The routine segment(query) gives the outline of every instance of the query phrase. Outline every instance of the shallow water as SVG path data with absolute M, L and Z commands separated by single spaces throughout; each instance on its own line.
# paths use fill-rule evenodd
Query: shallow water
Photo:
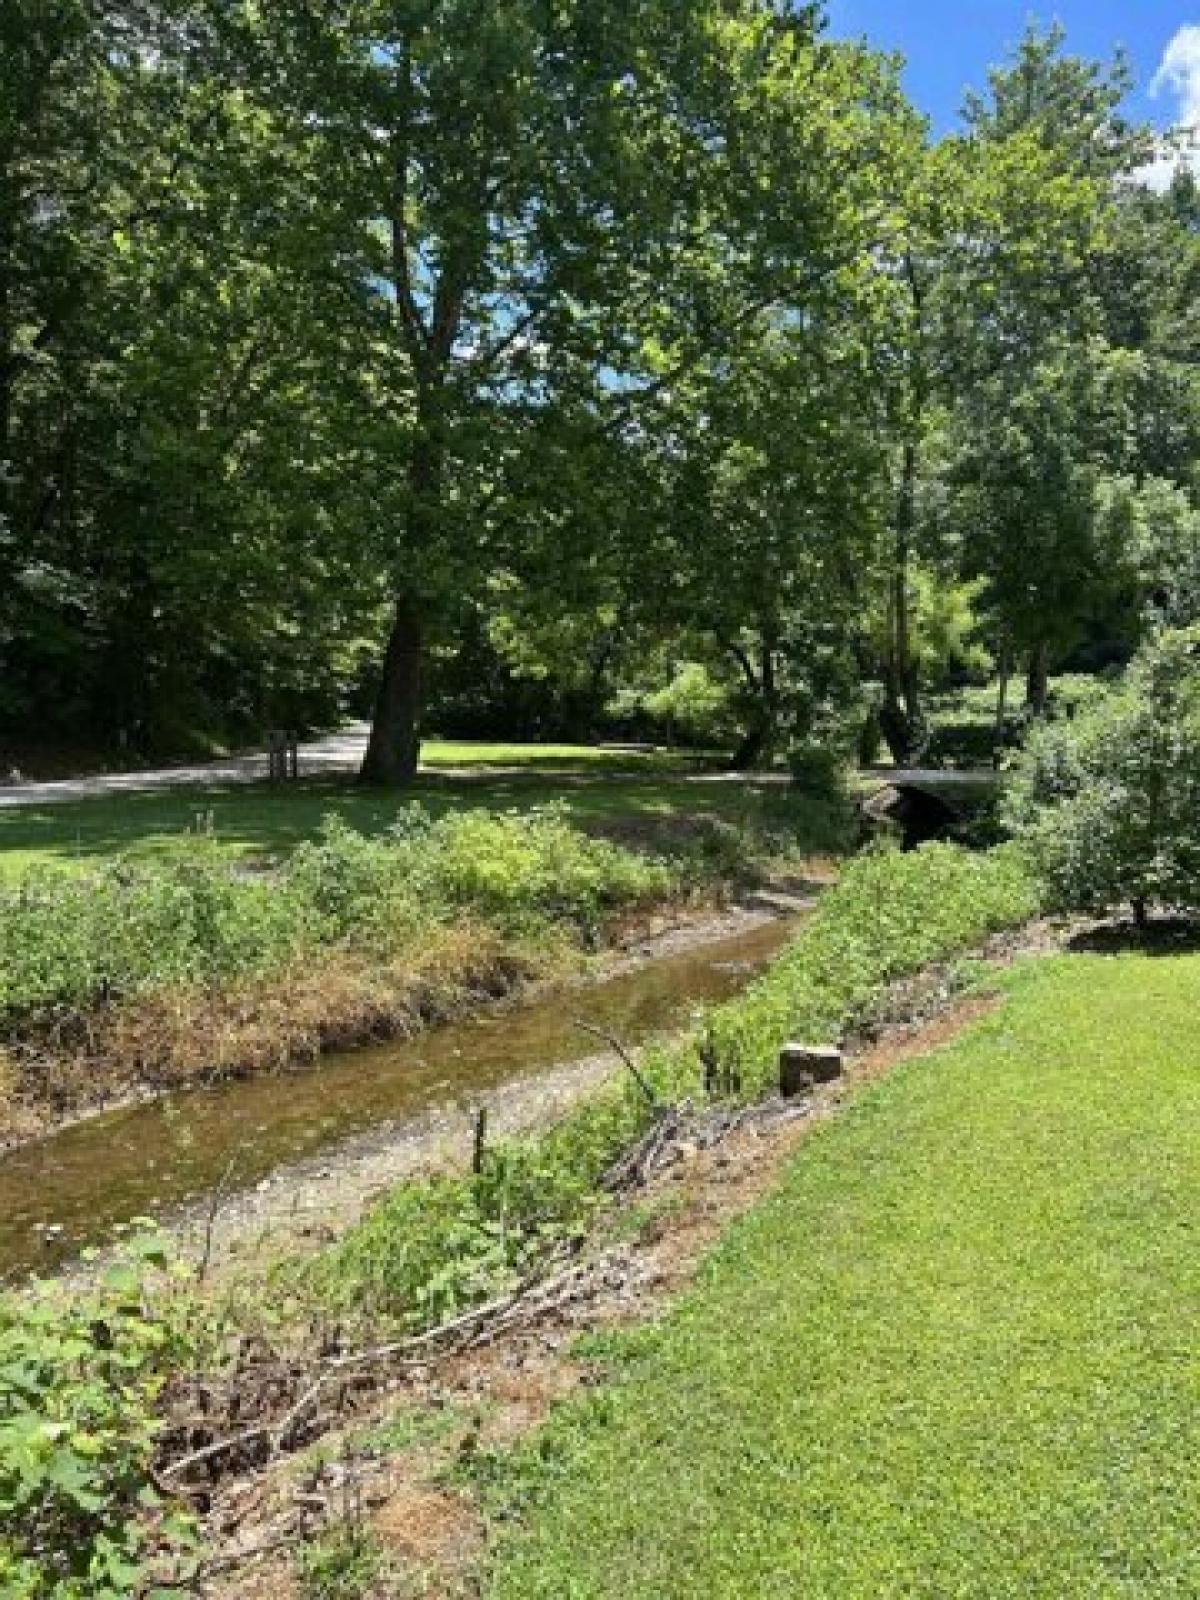
M 599 1045 L 578 1029 L 574 1019 L 587 1019 L 633 1044 L 681 1025 L 693 1008 L 736 995 L 795 933 L 796 921 L 781 919 L 647 963 L 620 976 L 511 1007 L 497 1007 L 403 1042 L 331 1055 L 309 1069 L 179 1092 L 153 1102 L 104 1113 L 0 1159 L 0 1275 L 14 1277 L 60 1265 L 134 1217 L 160 1215 L 226 1182 L 245 1189 L 286 1164 L 330 1148 L 353 1135 L 401 1121 L 595 1054 Z

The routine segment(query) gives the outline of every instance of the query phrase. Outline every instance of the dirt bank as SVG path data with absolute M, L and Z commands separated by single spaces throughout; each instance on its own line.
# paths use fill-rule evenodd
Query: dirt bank
M 489 1140 L 553 1120 L 613 1070 L 615 1055 L 580 1030 L 580 1021 L 600 1025 L 632 1045 L 686 1027 L 694 1007 L 736 995 L 786 942 L 804 901 L 774 897 L 641 934 L 570 980 L 538 985 L 522 1001 L 501 1002 L 418 1038 L 342 1054 L 288 1080 L 258 1077 L 178 1094 L 85 1119 L 0 1161 L 0 1272 L 50 1271 L 71 1261 L 85 1245 L 102 1245 L 122 1222 L 140 1214 L 177 1220 L 190 1249 L 211 1248 L 214 1258 L 304 1249 L 353 1222 L 374 1194 L 418 1170 L 459 1165 L 472 1145 L 476 1108 L 487 1106 Z

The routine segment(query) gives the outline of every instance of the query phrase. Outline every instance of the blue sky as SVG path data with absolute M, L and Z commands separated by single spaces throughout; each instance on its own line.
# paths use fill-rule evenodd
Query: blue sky
M 1125 45 L 1133 60 L 1140 85 L 1132 109 L 1161 127 L 1179 121 L 1190 99 L 1176 72 L 1152 96 L 1148 91 L 1174 39 L 1189 26 L 1197 31 L 1184 39 L 1200 41 L 1200 0 L 1060 0 L 1050 5 L 1028 0 L 830 0 L 829 9 L 834 33 L 866 36 L 879 47 L 900 50 L 907 58 L 906 84 L 914 101 L 932 117 L 937 132 L 953 128 L 966 86 L 982 85 L 988 66 L 998 61 L 1020 37 L 1028 19 L 1059 20 L 1067 27 L 1069 47 L 1077 54 L 1109 57 L 1117 45 Z

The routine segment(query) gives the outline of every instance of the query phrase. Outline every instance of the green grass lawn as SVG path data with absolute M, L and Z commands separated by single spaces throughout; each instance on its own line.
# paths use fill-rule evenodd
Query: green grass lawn
M 721 1597 L 760 1600 L 881 1600 L 885 1597 L 1071 1600 L 1200 1595 L 1200 1048 L 1200 956 L 1071 956 L 1024 965 L 1007 979 L 1008 1002 L 955 1046 L 899 1068 L 806 1142 L 777 1195 L 731 1231 L 690 1297 L 652 1337 L 629 1337 L 612 1382 L 560 1413 L 535 1447 L 499 1468 L 499 1500 L 528 1519 L 502 1546 L 491 1600 Z
M 384 831 L 403 807 L 417 800 L 436 815 L 453 808 L 520 809 L 561 801 L 580 826 L 643 826 L 650 835 L 693 816 L 714 816 L 736 821 L 784 813 L 786 798 L 748 784 L 697 784 L 687 781 L 699 763 L 687 757 L 579 747 L 432 742 L 424 750 L 425 770 L 413 788 L 400 796 L 358 787 L 351 779 L 315 778 L 279 788 L 264 784 L 194 787 L 0 810 L 0 877 L 12 878 L 33 864 L 92 860 L 123 852 L 153 854 L 196 825 L 197 817 L 211 812 L 216 834 L 235 855 L 273 857 L 314 836 L 325 816 L 335 815 L 368 834 Z

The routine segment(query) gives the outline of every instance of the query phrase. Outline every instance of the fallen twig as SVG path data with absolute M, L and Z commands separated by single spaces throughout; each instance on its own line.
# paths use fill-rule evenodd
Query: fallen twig
M 471 1342 L 471 1335 L 490 1320 L 509 1312 L 535 1289 L 546 1284 L 545 1270 L 550 1263 L 561 1258 L 566 1248 L 561 1246 L 541 1262 L 515 1289 L 425 1332 L 352 1354 L 326 1358 L 319 1375 L 279 1419 L 257 1424 L 195 1450 L 160 1469 L 159 1476 L 164 1482 L 261 1440 L 267 1440 L 269 1457 L 286 1446 L 295 1428 L 333 1383 L 348 1373 L 376 1364 L 415 1357 L 448 1340 L 456 1340 L 458 1348 Z
M 567 1241 L 548 1251 L 513 1289 L 421 1333 L 359 1351 L 324 1358 L 315 1377 L 279 1418 L 256 1424 L 202 1446 L 158 1469 L 157 1478 L 163 1487 L 191 1471 L 265 1441 L 268 1461 L 291 1444 L 300 1423 L 318 1408 L 323 1397 L 339 1383 L 371 1366 L 386 1364 L 423 1365 L 432 1350 L 444 1345 L 459 1351 L 507 1332 L 519 1313 L 537 1314 L 551 1308 L 597 1265 L 597 1260 L 573 1261 L 580 1248 L 579 1241 Z M 602 1186 L 613 1195 L 641 1186 L 666 1163 L 672 1148 L 686 1140 L 707 1149 L 746 1126 L 808 1115 L 812 1107 L 804 1103 L 769 1101 L 734 1109 L 726 1107 L 698 1115 L 688 1107 L 656 1106 L 657 1115 L 651 1127 L 602 1178 Z M 572 1263 L 557 1273 L 550 1270 L 565 1261 Z

